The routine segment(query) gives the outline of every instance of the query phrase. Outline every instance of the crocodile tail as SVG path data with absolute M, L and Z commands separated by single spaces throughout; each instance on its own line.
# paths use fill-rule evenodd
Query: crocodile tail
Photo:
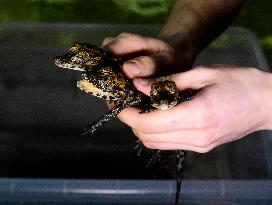
M 99 128 L 106 122 L 113 118 L 114 118 L 127 106 L 123 105 L 121 106 L 117 106 L 113 109 L 109 111 L 107 112 L 109 113 L 104 114 L 100 119 L 95 122 L 91 124 L 84 130 L 87 130 L 83 133 L 81 134 L 84 135 L 89 134 L 93 135 L 96 131 Z
M 176 193 L 175 204 L 177 205 L 179 201 L 181 189 L 181 186 L 183 174 L 184 162 L 185 162 L 186 152 L 182 150 L 177 150 L 176 153 Z

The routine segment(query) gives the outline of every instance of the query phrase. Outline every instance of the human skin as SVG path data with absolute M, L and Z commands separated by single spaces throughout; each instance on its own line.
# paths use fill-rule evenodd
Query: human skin
M 202 153 L 207 152 L 219 145 L 239 139 L 254 131 L 261 130 L 268 130 L 272 128 L 271 110 L 272 106 L 272 77 L 270 73 L 267 73 L 254 68 L 243 68 L 214 66 L 213 68 L 209 67 L 198 67 L 186 72 L 171 75 L 171 79 L 176 82 L 177 87 L 181 90 L 186 88 L 201 89 L 203 90 L 192 100 L 181 103 L 166 111 L 156 110 L 150 113 L 139 115 L 139 110 L 132 108 L 126 109 L 119 115 L 119 119 L 132 127 L 134 133 L 143 143 L 147 148 L 166 150 L 174 150 L 178 149 L 185 150 L 189 150 Z M 149 92 L 151 82 L 144 85 L 139 85 L 138 88 L 145 93 Z
M 116 37 L 107 37 L 102 44 L 104 49 L 118 56 L 123 56 L 130 55 L 138 57 L 126 62 L 123 67 L 126 74 L 129 78 L 142 77 L 151 77 L 175 73 L 190 69 L 196 57 L 202 49 L 206 47 L 211 41 L 227 28 L 227 27 L 234 19 L 243 5 L 244 0 L 177 0 L 175 3 L 167 20 L 159 34 L 158 39 L 150 38 L 133 34 L 123 33 Z
M 200 93 L 192 100 L 180 104 L 166 111 L 157 110 L 153 112 L 140 115 L 136 108 L 126 108 L 118 115 L 119 119 L 132 127 L 133 131 L 146 147 L 154 149 L 171 150 L 179 149 L 200 152 L 207 152 L 219 145 L 241 138 L 252 132 L 258 130 L 271 129 L 272 123 L 270 118 L 272 85 L 271 74 L 252 68 L 238 68 L 227 66 L 218 66 L 198 67 L 186 72 L 180 72 L 189 69 L 198 53 L 215 37 L 230 24 L 241 7 L 243 1 L 233 0 L 226 1 L 210 0 L 193 1 L 189 0 L 177 1 L 167 22 L 160 34 L 160 38 L 153 38 L 127 33 L 123 33 L 114 38 L 110 37 L 105 39 L 103 43 L 104 49 L 118 56 L 135 55 L 139 56 L 126 62 L 123 67 L 125 74 L 132 79 L 134 84 L 137 89 L 148 95 L 153 77 L 169 74 L 180 90 L 188 88 L 201 89 Z

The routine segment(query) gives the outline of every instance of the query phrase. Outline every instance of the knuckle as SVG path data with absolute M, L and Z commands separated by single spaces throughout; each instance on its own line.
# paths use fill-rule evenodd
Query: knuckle
M 106 37 L 103 41 L 103 42 L 107 42 L 112 40 L 116 38 L 110 37 Z
M 155 59 L 152 58 L 148 56 L 142 56 L 137 58 L 136 57 L 136 61 L 138 61 L 138 63 L 144 67 L 148 65 L 149 66 L 154 66 L 155 64 Z
M 196 150 L 195 151 L 199 153 L 206 153 L 212 150 L 215 146 L 213 145 L 210 146 L 205 148 L 201 148 Z
M 157 54 L 149 56 L 151 61 L 154 63 L 152 64 L 155 64 L 159 66 L 159 65 L 164 67 L 167 66 L 171 65 L 174 61 L 173 55 L 169 53 L 160 53 L 158 54 Z
M 152 149 L 157 149 L 157 147 L 156 143 L 152 142 L 147 142 L 143 141 L 143 145 L 147 148 Z
M 116 37 L 124 37 L 132 35 L 131 33 L 126 32 L 122 32 Z
M 137 34 L 130 33 L 126 32 L 123 32 L 119 34 L 118 37 L 119 38 L 127 38 L 133 40 L 142 39 L 142 36 L 141 36 Z
M 195 143 L 195 145 L 199 148 L 203 149 L 204 150 L 208 149 L 212 144 L 213 143 L 212 139 L 213 139 L 211 134 L 207 133 L 206 133 L 202 135 L 197 137 Z
M 132 42 L 143 50 L 145 50 L 146 45 L 146 41 L 144 36 L 137 34 L 130 33 L 124 32 L 120 34 L 117 37 L 117 39 L 128 42 L 130 44 L 132 44 Z
M 140 123 L 139 125 L 138 123 L 137 129 L 141 131 L 143 134 L 147 134 L 151 133 L 151 129 L 152 130 L 150 125 L 145 123 Z
M 102 45 L 104 46 L 114 40 L 116 38 L 109 37 L 107 37 L 103 40 Z

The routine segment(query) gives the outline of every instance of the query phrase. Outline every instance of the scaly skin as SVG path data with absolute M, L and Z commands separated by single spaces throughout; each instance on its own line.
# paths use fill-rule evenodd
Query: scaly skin
M 85 43 L 74 43 L 67 54 L 55 57 L 54 62 L 60 68 L 82 71 L 82 80 L 78 81 L 77 85 L 80 89 L 97 97 L 102 98 L 109 102 L 113 102 L 114 108 L 104 115 L 97 121 L 91 124 L 83 134 L 94 134 L 96 130 L 106 122 L 115 117 L 126 107 L 138 107 L 142 109 L 141 113 L 149 112 L 155 109 L 168 109 L 183 101 L 190 100 L 197 92 L 192 90 L 180 91 L 178 90 L 174 82 L 165 77 L 157 78 L 151 87 L 150 97 L 146 96 L 140 92 L 136 90 L 131 81 L 126 77 L 122 71 L 122 59 L 117 59 L 105 52 L 100 47 Z M 185 152 L 179 149 L 176 153 L 176 161 L 177 165 L 176 170 L 177 181 L 176 204 L 178 203 L 180 192 L 182 178 L 184 159 L 185 161 Z M 156 158 L 160 152 L 155 150 L 154 158 Z

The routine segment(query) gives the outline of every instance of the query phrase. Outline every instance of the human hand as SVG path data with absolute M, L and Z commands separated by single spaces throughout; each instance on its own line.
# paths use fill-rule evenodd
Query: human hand
M 135 57 L 130 60 L 125 62 L 123 66 L 123 71 L 129 78 L 150 77 L 173 74 L 174 73 L 179 72 L 190 69 L 194 60 L 195 56 L 192 51 L 188 43 L 186 35 L 182 33 L 178 33 L 174 35 L 161 37 L 162 38 L 155 38 L 147 37 L 135 34 L 127 33 L 121 33 L 120 35 L 114 38 L 110 37 L 104 39 L 102 45 L 105 50 L 112 53 L 116 56 L 124 57 L 125 56 Z
M 252 68 L 237 68 L 221 67 L 217 66 L 208 68 L 204 67 L 199 67 L 186 72 L 172 75 L 171 78 L 180 90 L 187 88 L 202 89 L 200 93 L 192 100 L 181 103 L 170 109 L 165 111 L 160 110 L 140 115 L 136 108 L 128 108 L 122 111 L 119 115 L 120 120 L 132 127 L 134 133 L 143 143 L 147 148 L 166 150 L 174 150 L 178 149 L 185 150 L 189 150 L 203 153 L 209 151 L 215 147 L 222 144 L 239 139 L 254 131 L 272 128 L 271 111 L 271 97 L 272 85 L 271 74 Z M 148 93 L 150 88 L 151 81 L 147 81 L 146 84 L 142 84 L 140 88 L 144 93 Z

